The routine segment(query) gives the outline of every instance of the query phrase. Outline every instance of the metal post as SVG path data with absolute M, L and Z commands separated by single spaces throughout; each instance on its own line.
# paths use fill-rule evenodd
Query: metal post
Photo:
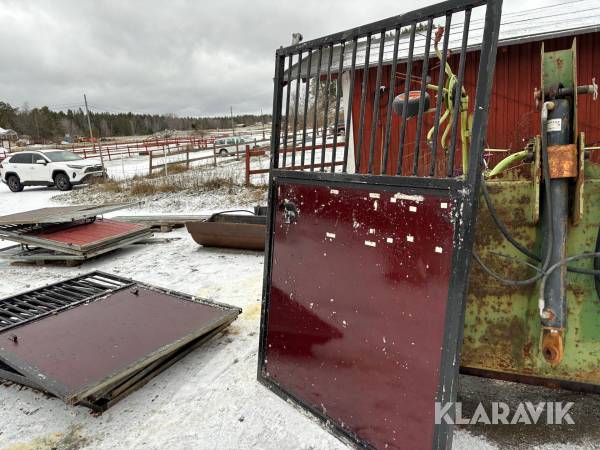
M 90 134 L 90 139 L 94 147 L 93 137 L 93 133 L 91 125 L 90 115 L 87 102 L 86 94 L 84 92 L 84 102 L 85 106 L 88 125 L 89 130 Z M 100 162 L 104 170 L 105 164 L 104 166 L 104 161 L 100 144 L 98 141 L 98 145 L 100 154 Z
M 164 165 L 165 177 L 168 176 L 168 170 L 167 155 L 165 145 L 163 141 L 163 146 L 162 144 L 163 149 Z
M 245 185 L 248 186 L 250 185 L 250 146 L 246 144 L 245 153 Z

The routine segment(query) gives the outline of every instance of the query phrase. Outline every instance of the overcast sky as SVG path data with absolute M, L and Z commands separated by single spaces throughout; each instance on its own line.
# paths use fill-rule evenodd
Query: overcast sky
M 306 40 L 398 14 L 436 2 L 424 0 L 403 1 L 393 0 L 237 0 L 198 1 L 170 0 L 71 0 L 0 0 L 0 38 L 2 58 L 0 64 L 0 99 L 20 108 L 26 101 L 31 106 L 49 105 L 53 110 L 81 104 L 84 91 L 95 110 L 171 113 L 179 115 L 215 115 L 228 113 L 231 105 L 236 113 L 270 112 L 275 49 L 281 45 L 290 45 L 291 32 L 301 32 Z M 505 0 L 504 12 L 558 3 L 558 0 Z

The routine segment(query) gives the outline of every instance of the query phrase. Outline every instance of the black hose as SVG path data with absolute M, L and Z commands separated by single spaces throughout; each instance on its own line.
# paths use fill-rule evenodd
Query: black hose
M 248 213 L 251 215 L 256 215 L 253 211 L 245 210 L 228 210 L 226 211 L 222 211 L 215 213 L 212 214 L 208 219 L 208 221 L 212 221 L 212 219 L 216 216 L 222 215 L 226 215 L 232 213 Z
M 491 200 L 485 179 L 482 179 L 482 192 L 492 219 L 503 236 L 518 250 L 526 256 L 536 261 L 541 262 L 541 258 L 521 244 L 514 238 L 498 214 Z M 600 260 L 595 260 L 595 270 L 567 266 L 567 270 L 570 272 L 586 275 L 592 275 L 596 277 L 596 282 L 598 285 L 599 298 L 600 296 Z M 600 252 L 600 227 L 595 250 Z M 525 262 L 516 258 L 510 258 L 523 263 Z
M 482 192 L 492 219 L 503 236 L 518 250 L 525 255 L 532 259 L 537 261 L 541 261 L 541 258 L 530 250 L 525 247 L 517 241 L 510 233 L 505 225 L 499 217 L 490 197 L 485 180 L 482 180 Z
M 540 305 L 544 302 L 544 293 L 546 281 L 549 275 L 555 270 L 561 266 L 567 264 L 572 261 L 576 261 L 581 259 L 592 258 L 596 261 L 600 256 L 600 252 L 595 252 L 591 253 L 584 253 L 561 259 L 546 270 L 542 277 L 542 280 L 540 286 L 540 295 L 539 297 Z M 540 310 L 542 307 L 540 306 Z
M 554 237 L 552 215 L 551 193 L 550 182 L 550 173 L 547 149 L 546 122 L 542 118 L 542 160 L 544 183 L 546 198 L 546 213 L 548 228 L 548 235 L 545 256 L 541 269 L 532 277 L 522 280 L 513 280 L 503 277 L 487 266 L 473 250 L 472 255 L 476 261 L 486 273 L 501 283 L 512 286 L 520 286 L 532 284 L 544 277 L 546 271 L 550 263 L 552 254 Z

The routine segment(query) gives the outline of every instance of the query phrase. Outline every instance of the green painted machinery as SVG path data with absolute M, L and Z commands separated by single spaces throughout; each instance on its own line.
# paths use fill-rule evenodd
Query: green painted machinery
M 474 263 L 471 270 L 461 360 L 462 372 L 518 381 L 571 388 L 600 390 L 600 277 L 596 272 L 600 267 L 600 257 L 596 263 L 594 253 L 600 250 L 600 167 L 588 161 L 584 134 L 577 129 L 577 96 L 583 94 L 597 95 L 596 83 L 584 86 L 577 85 L 576 44 L 574 39 L 572 48 L 554 52 L 542 52 L 542 71 L 541 90 L 534 95 L 542 111 L 541 134 L 522 151 L 513 154 L 493 167 L 485 175 L 489 204 L 482 196 L 477 221 L 475 254 L 486 268 Z M 524 285 L 508 284 L 499 278 L 516 281 L 529 278 L 535 281 Z M 523 248 L 519 249 L 506 238 L 506 232 Z M 499 230 L 503 223 L 506 229 L 504 234 Z

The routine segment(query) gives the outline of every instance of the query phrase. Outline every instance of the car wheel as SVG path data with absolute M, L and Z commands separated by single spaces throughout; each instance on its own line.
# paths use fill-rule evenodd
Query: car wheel
M 19 177 L 16 175 L 11 175 L 7 178 L 7 182 L 9 189 L 13 192 L 22 192 L 24 187 L 20 181 Z
M 222 149 L 219 151 L 219 155 L 223 157 L 228 156 L 229 154 L 229 153 L 226 149 Z
M 72 185 L 67 175 L 63 173 L 59 173 L 55 175 L 54 180 L 56 187 L 61 191 L 67 191 L 72 189 Z

